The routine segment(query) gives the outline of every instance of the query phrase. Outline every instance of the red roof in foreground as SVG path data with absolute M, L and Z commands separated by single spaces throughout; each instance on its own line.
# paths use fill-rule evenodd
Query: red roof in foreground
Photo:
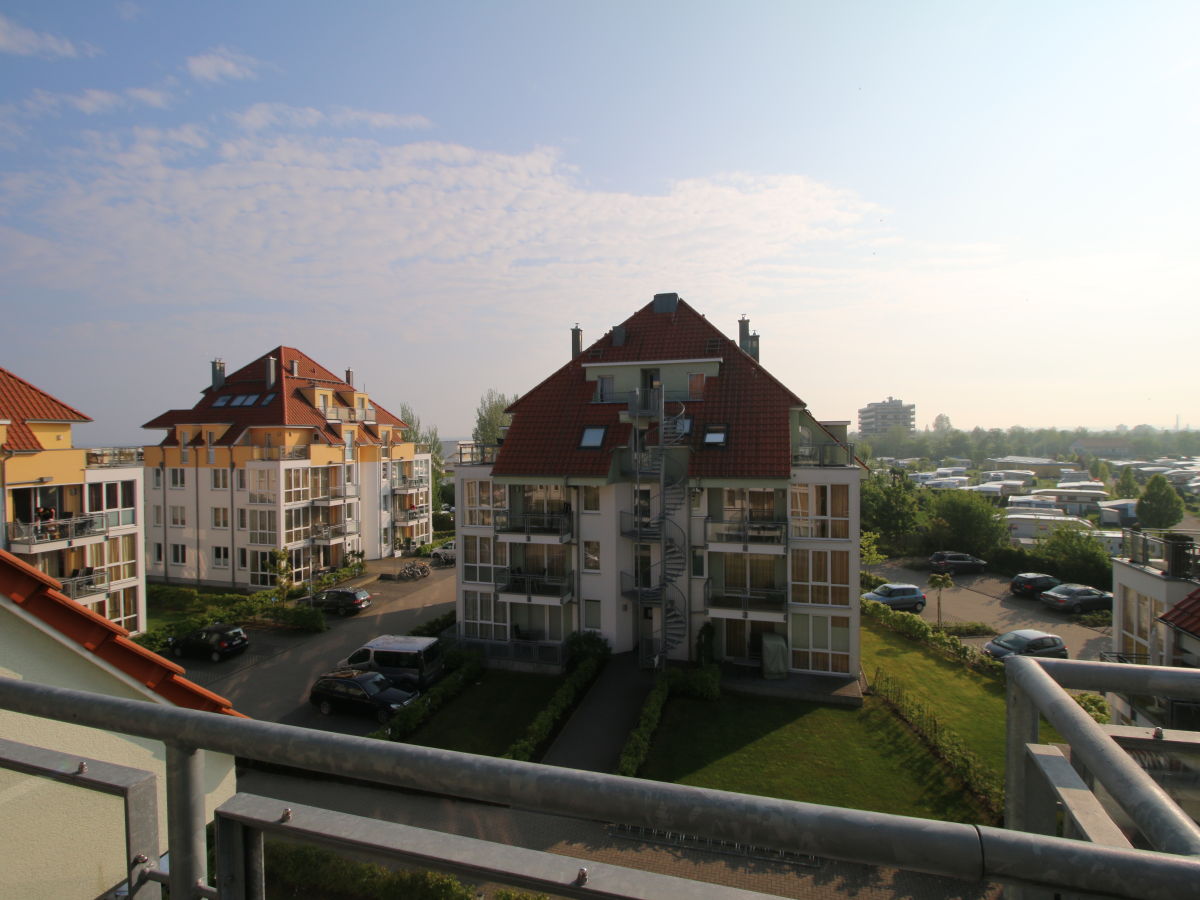
M 492 470 L 497 475 L 604 477 L 609 471 L 613 451 L 628 444 L 631 425 L 618 422 L 625 403 L 594 403 L 595 384 L 586 380 L 584 363 L 602 364 L 720 358 L 720 375 L 706 380 L 702 399 L 687 402 L 685 413 L 693 418 L 689 477 L 788 478 L 791 464 L 790 410 L 806 404 L 681 298 L 669 312 L 655 312 L 653 301 L 623 323 L 624 343 L 616 344 L 611 331 L 509 407 L 513 418 Z M 582 429 L 587 426 L 608 426 L 601 448 L 579 448 Z M 708 424 L 727 426 L 724 446 L 703 445 L 703 437 Z
M 28 426 L 29 421 L 65 423 L 92 421 L 89 417 L 33 385 L 6 369 L 0 367 L 0 419 L 10 420 L 3 449 L 29 452 L 45 449 Z
M 328 444 L 340 444 L 342 440 L 339 430 L 327 420 L 324 414 L 305 399 L 301 389 L 314 385 L 333 390 L 349 405 L 356 388 L 295 348 L 279 346 L 227 376 L 221 388 L 205 387 L 201 400 L 192 408 L 170 410 L 145 423 L 144 428 L 172 428 L 162 444 L 174 447 L 178 441 L 174 431 L 175 426 L 212 423 L 232 425 L 216 443 L 220 446 L 236 444 L 249 427 L 312 427 Z M 401 427 L 406 424 L 373 401 L 377 423 Z M 357 443 L 378 443 L 378 434 L 367 426 L 357 431 Z M 266 381 L 267 361 L 274 357 L 275 383 L 269 388 Z M 236 406 L 230 405 L 237 397 L 254 399 L 250 402 Z M 202 441 L 203 435 L 198 433 L 193 437 L 198 444 Z
M 1200 589 L 1197 589 L 1182 600 L 1161 616 L 1160 620 L 1182 631 L 1200 637 Z
M 184 678 L 184 668 L 142 647 L 131 640 L 126 629 L 92 611 L 61 593 L 59 582 L 5 551 L 0 550 L 0 591 L 33 616 L 55 629 L 90 653 L 120 670 L 177 706 L 241 717 L 246 717 L 233 709 L 229 701 Z

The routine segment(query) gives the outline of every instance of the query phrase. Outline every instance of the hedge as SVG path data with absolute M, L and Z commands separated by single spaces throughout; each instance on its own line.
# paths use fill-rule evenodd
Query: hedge
M 207 607 L 204 612 L 169 624 L 152 628 L 132 638 L 138 644 L 154 652 L 163 653 L 166 649 L 170 638 L 184 635 L 203 627 L 220 622 L 240 625 L 263 622 L 304 631 L 319 632 L 327 629 L 324 614 L 321 610 L 306 606 L 300 607 L 279 604 L 271 593 L 262 592 L 249 596 L 238 594 L 216 595 L 212 598 L 216 603 Z M 177 590 L 193 591 L 197 600 L 200 596 L 193 588 Z
M 690 696 L 706 700 L 716 700 L 720 698 L 720 667 L 713 663 L 693 668 L 670 667 L 659 677 L 644 704 L 636 727 L 630 734 L 622 750 L 616 774 L 631 777 L 635 777 L 644 763 L 652 744 L 653 735 L 660 722 L 663 708 L 670 695 Z
M 878 621 L 890 630 L 901 634 L 929 648 L 943 657 L 966 665 L 973 670 L 1002 679 L 1004 675 L 1004 664 L 988 656 L 971 646 L 963 643 L 957 636 L 939 630 L 917 615 L 892 609 L 884 604 L 872 600 L 862 599 L 861 606 L 863 613 Z
M 478 651 L 450 650 L 445 653 L 444 666 L 448 673 L 438 682 L 401 710 L 381 729 L 371 736 L 396 742 L 403 741 L 417 730 L 436 712 L 478 679 L 484 671 L 483 656 Z
M 530 724 L 524 736 L 516 742 L 503 754 L 503 758 L 525 761 L 533 761 L 546 746 L 597 677 L 605 661 L 603 656 L 593 655 L 582 660 L 569 674 L 545 706 Z

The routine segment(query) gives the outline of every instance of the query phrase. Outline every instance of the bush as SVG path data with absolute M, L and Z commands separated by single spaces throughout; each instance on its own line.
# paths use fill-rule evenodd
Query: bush
M 860 571 L 860 590 L 867 592 L 871 591 L 883 584 L 888 583 L 886 578 L 864 571 Z
M 1103 627 L 1112 625 L 1112 610 L 1098 610 L 1084 613 L 1077 617 L 1078 623 L 1089 627 Z
M 943 633 L 959 637 L 968 636 L 979 636 L 995 634 L 995 630 L 992 626 L 982 622 L 957 622 L 955 623 L 944 623 L 940 629 Z
M 548 744 L 600 672 L 607 655 L 593 654 L 584 657 L 567 676 L 545 707 L 532 721 L 524 736 L 516 742 L 503 754 L 503 758 L 525 761 L 533 761 Z M 607 651 L 607 642 L 603 642 L 603 647 Z
M 702 666 L 709 664 L 715 661 L 715 651 L 714 647 L 715 637 L 715 628 L 711 621 L 707 621 L 700 629 L 697 635 L 696 650 L 697 663 Z
M 452 610 L 444 614 L 412 628 L 409 633 L 415 636 L 437 637 L 448 628 L 456 623 L 456 611 Z
M 566 653 L 567 665 L 570 669 L 586 659 L 595 658 L 602 660 L 607 659 L 611 652 L 608 642 L 600 633 L 591 631 L 576 632 L 568 636 L 566 643 Z
M 1072 695 L 1074 699 L 1098 724 L 1109 724 L 1111 720 L 1110 710 L 1106 701 L 1102 695 L 1091 693 L 1080 693 Z
M 631 732 L 621 753 L 616 774 L 631 777 L 637 776 L 650 750 L 654 733 L 661 719 L 662 711 L 669 696 L 675 694 L 706 700 L 716 700 L 720 698 L 720 667 L 714 663 L 692 668 L 670 667 L 661 675 L 644 703 L 637 727 Z
M 399 711 L 383 728 L 376 732 L 372 736 L 393 741 L 402 741 L 414 732 L 438 710 L 480 677 L 484 668 L 482 654 L 476 651 L 455 650 L 445 653 L 444 666 L 448 673 L 442 679 L 411 703 Z
M 938 630 L 919 616 L 891 609 L 884 604 L 871 600 L 861 600 L 862 613 L 878 621 L 890 630 L 899 633 L 928 647 L 948 659 L 962 663 L 979 672 L 1000 678 L 1004 678 L 1004 667 L 1002 663 L 963 643 L 957 636 Z

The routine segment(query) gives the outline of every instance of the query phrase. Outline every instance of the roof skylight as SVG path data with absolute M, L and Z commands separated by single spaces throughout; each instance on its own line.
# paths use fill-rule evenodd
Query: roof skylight
M 582 448 L 598 448 L 602 446 L 606 431 L 606 426 L 588 426 L 583 429 L 583 433 L 579 445 Z

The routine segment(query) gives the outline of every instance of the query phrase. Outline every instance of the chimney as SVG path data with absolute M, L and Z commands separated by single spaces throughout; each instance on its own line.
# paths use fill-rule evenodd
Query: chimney
M 354 385 L 354 372 L 352 368 L 347 368 L 346 370 L 345 379 L 346 383 L 353 387 Z
M 680 299 L 678 293 L 672 292 L 670 293 L 661 293 L 653 295 L 652 307 L 652 311 L 656 313 L 675 313 Z
M 749 320 L 744 314 L 739 320 L 739 347 L 750 356 L 757 361 L 759 358 L 759 337 L 756 332 L 753 336 L 750 332 Z
M 612 330 L 612 345 L 616 347 L 624 346 L 626 338 L 626 328 L 622 325 L 617 325 Z
M 218 358 L 213 360 L 211 364 L 212 380 L 212 388 L 215 390 L 220 388 L 224 385 L 225 379 L 225 362 Z
M 276 358 L 272 356 L 266 359 L 265 374 L 265 381 L 267 390 L 273 389 L 276 381 Z
M 571 330 L 571 345 L 572 359 L 578 357 L 582 351 L 582 332 L 577 322 Z
M 294 358 L 291 362 L 291 373 L 292 377 L 299 377 L 299 360 Z

